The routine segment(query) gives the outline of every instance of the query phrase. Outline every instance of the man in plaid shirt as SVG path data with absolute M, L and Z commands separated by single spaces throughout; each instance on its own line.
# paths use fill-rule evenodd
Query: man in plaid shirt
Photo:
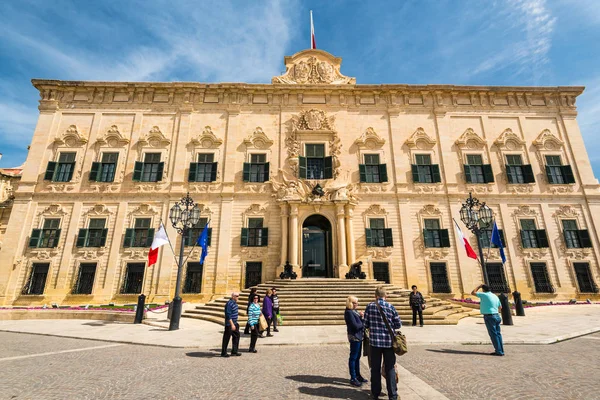
M 384 321 L 375 302 L 371 302 L 366 308 L 364 315 L 364 327 L 369 329 L 370 354 L 371 368 L 371 390 L 372 394 L 375 399 L 379 398 L 381 391 L 381 366 L 383 357 L 385 365 L 387 381 L 387 390 L 389 399 L 397 399 L 397 384 L 395 378 L 395 368 L 396 358 L 392 346 L 392 339 Z M 385 315 L 392 330 L 400 329 L 402 325 L 400 318 L 394 306 L 386 301 L 386 292 L 384 286 L 379 286 L 375 291 L 376 301 L 380 306 L 382 311 Z

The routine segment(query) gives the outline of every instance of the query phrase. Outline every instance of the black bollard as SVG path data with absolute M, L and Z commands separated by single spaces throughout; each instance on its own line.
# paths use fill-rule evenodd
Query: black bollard
M 146 295 L 142 294 L 138 297 L 138 301 L 134 323 L 135 324 L 143 323 L 142 322 L 144 314 L 145 302 Z
M 512 316 L 512 315 L 508 298 L 505 293 L 500 293 L 499 298 L 501 303 L 502 311 L 502 319 L 503 325 L 513 325 Z
M 517 291 L 512 292 L 515 304 L 516 315 L 519 316 L 525 316 L 525 313 L 521 297 L 521 294 Z

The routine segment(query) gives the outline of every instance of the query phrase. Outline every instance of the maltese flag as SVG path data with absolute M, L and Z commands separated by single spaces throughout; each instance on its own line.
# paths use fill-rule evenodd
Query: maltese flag
M 311 29 L 311 49 L 316 49 L 316 41 L 315 37 L 313 19 L 312 10 L 310 11 Z
M 457 233 L 460 239 L 463 244 L 468 257 L 473 259 L 477 259 L 477 256 L 475 252 L 467 240 L 464 236 L 459 226 L 456 221 L 457 220 L 454 220 Z
M 159 249 L 162 246 L 169 243 L 169 242 L 164 226 L 161 221 L 160 226 L 154 237 L 148 256 L 148 267 L 156 263 L 157 261 Z

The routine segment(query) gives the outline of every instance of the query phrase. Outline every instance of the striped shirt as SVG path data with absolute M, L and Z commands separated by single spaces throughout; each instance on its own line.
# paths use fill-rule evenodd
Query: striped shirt
M 252 303 L 249 307 L 248 314 L 248 325 L 253 326 L 257 324 L 259 320 L 261 313 L 261 309 L 259 304 Z
M 232 299 L 230 299 L 227 303 L 225 307 L 225 326 L 229 325 L 228 324 L 231 319 L 234 323 L 237 323 L 238 317 L 238 306 L 237 302 Z
M 279 300 L 277 295 L 273 295 L 272 297 L 273 303 L 273 308 L 278 310 L 279 308 Z
M 369 339 L 371 347 L 386 348 L 392 348 L 392 339 L 375 303 L 371 302 L 366 308 L 364 315 L 364 327 L 369 329 Z M 394 306 L 382 299 L 378 299 L 382 311 L 386 316 L 391 329 L 393 330 L 400 329 L 402 325 L 400 318 Z

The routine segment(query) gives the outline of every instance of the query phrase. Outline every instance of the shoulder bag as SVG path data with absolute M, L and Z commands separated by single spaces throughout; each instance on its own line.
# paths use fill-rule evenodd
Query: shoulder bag
M 377 300 L 376 303 L 379 312 L 383 319 L 392 340 L 392 346 L 394 353 L 400 356 L 404 355 L 407 351 L 407 343 L 405 335 L 400 332 L 395 333 L 392 329 L 385 314 L 381 308 L 381 307 Z

